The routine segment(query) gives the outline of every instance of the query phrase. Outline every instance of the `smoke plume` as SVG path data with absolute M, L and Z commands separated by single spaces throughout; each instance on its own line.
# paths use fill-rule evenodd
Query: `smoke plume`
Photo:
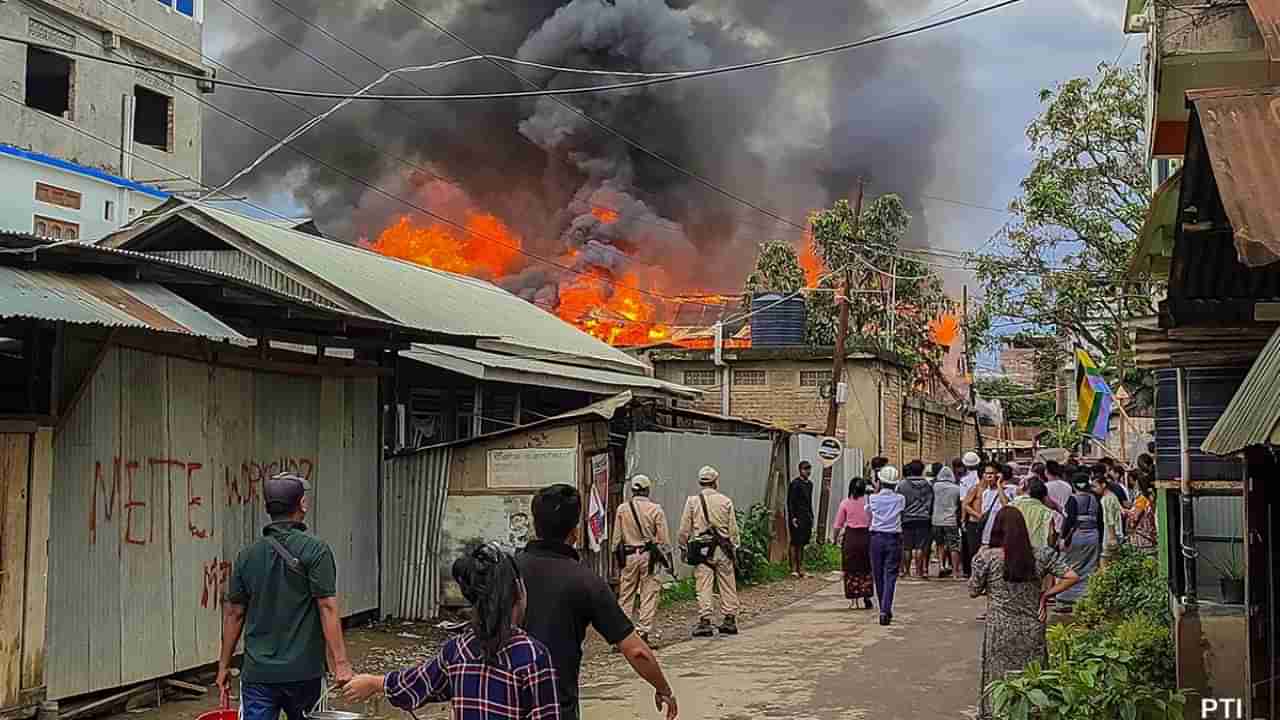
M 473 207 L 496 215 L 521 237 L 527 250 L 620 277 L 626 273 L 667 290 L 735 290 L 753 262 L 755 244 L 775 236 L 798 241 L 797 231 L 705 187 L 549 98 L 451 103 L 354 103 L 297 142 L 295 146 L 387 191 L 461 221 L 458 208 Z M 793 221 L 849 193 L 859 177 L 871 178 L 868 193 L 899 192 L 914 213 L 913 243 L 926 244 L 929 234 L 918 205 L 953 122 L 942 109 L 966 94 L 966 52 L 960 40 L 938 32 L 805 63 L 648 87 L 565 98 L 572 106 L 679 165 Z M 896 0 L 889 15 L 876 0 L 666 0 L 404 0 L 487 52 L 562 66 L 653 72 L 742 62 L 869 36 L 927 13 L 927 0 Z M 311 213 L 325 233 L 342 238 L 372 237 L 410 208 L 285 149 L 233 189 L 256 195 L 282 195 Z M 291 8 L 389 68 L 470 54 L 395 3 L 342 2 L 291 4 Z M 207 43 L 234 69 L 264 83 L 350 91 L 352 85 L 250 25 L 226 5 L 210 2 Z M 362 85 L 383 72 L 266 0 L 227 0 Z M 206 111 L 205 180 L 218 183 L 271 143 L 218 113 Z M 382 93 L 469 92 L 526 88 L 488 63 L 472 63 L 381 85 Z M 277 135 L 286 133 L 308 116 L 270 96 L 219 89 L 211 100 L 234 116 Z M 565 271 L 532 260 L 502 283 L 534 302 L 553 304 Z M 614 82 L 619 78 L 516 68 L 543 88 Z M 312 113 L 325 110 L 327 103 L 306 101 Z

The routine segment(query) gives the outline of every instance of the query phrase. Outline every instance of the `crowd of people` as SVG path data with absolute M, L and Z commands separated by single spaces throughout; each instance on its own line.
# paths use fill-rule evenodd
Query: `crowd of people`
M 649 499 L 653 483 L 643 474 L 629 479 L 630 497 L 616 509 L 612 550 L 621 572 L 619 594 L 580 560 L 577 549 L 583 510 L 582 496 L 574 486 L 559 484 L 539 490 L 530 504 L 536 538 L 517 554 L 491 542 L 469 548 L 452 566 L 452 575 L 470 606 L 470 622 L 427 662 L 381 675 L 355 675 L 345 652 L 332 549 L 306 530 L 309 484 L 297 475 L 283 473 L 264 482 L 263 493 L 271 520 L 260 539 L 237 556 L 225 599 L 221 655 L 216 683 L 227 698 L 231 662 L 242 638 L 241 712 L 244 720 L 275 720 L 282 711 L 292 720 L 303 720 L 321 699 L 326 668 L 351 702 L 381 696 L 396 707 L 412 710 L 428 703 L 450 703 L 454 719 L 557 720 L 579 718 L 578 686 L 587 627 L 594 628 L 653 689 L 655 708 L 669 720 L 677 718 L 677 700 L 650 645 L 663 569 L 673 570 L 672 549 L 693 569 L 699 614 L 693 637 L 738 634 L 735 567 L 741 542 L 734 503 L 719 490 L 719 471 L 707 465 L 698 472 L 699 491 L 686 500 L 673 547 L 663 507 Z M 930 580 L 936 554 L 938 577 L 967 581 L 971 595 L 989 597 L 981 654 L 982 686 L 1045 655 L 1045 626 L 1050 601 L 1066 613 L 1092 576 L 1125 542 L 1152 552 L 1156 544 L 1150 457 L 1142 456 L 1135 472 L 1109 460 L 1087 468 L 1075 463 L 1035 463 L 1024 472 L 969 452 L 948 464 L 911 460 L 900 472 L 884 458 L 873 459 L 869 479 L 854 478 L 834 520 L 832 538 L 841 547 L 844 594 L 853 608 L 878 608 L 880 625 L 893 623 L 893 600 L 899 577 Z M 805 575 L 804 554 L 816 531 L 810 463 L 803 462 L 786 498 L 792 574 Z M 984 697 L 980 717 L 990 716 Z
M 854 477 L 834 519 L 832 538 L 841 547 L 844 591 L 851 608 L 879 608 L 880 625 L 892 624 L 894 597 L 898 576 L 930 580 L 935 553 L 938 577 L 966 581 L 972 597 L 987 596 L 989 609 L 978 618 L 985 623 L 980 687 L 1045 656 L 1045 629 L 1051 601 L 1058 612 L 1069 613 L 1094 573 L 1113 559 L 1119 547 L 1126 543 L 1151 554 L 1157 545 L 1153 491 L 1153 464 L 1149 455 L 1142 455 L 1132 470 L 1107 457 L 1097 464 L 1038 462 L 1025 467 L 987 460 L 972 450 L 948 463 L 907 462 L 901 474 L 883 457 L 872 460 L 870 481 Z M 980 698 L 980 717 L 990 717 L 989 701 Z M 791 505 L 801 502 L 793 491 Z

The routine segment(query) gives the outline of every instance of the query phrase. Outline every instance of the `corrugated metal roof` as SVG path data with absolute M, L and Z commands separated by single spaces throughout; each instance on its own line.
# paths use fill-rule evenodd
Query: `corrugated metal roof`
M 115 327 L 131 327 L 221 339 L 248 340 L 229 326 L 159 284 L 147 282 L 125 283 L 98 275 L 29 270 L 0 266 L 0 318 L 28 318 Z
M 1266 88 L 1202 90 L 1187 92 L 1188 99 L 1194 103 L 1209 154 L 1215 179 L 1234 234 L 1237 252 L 1243 264 L 1254 267 L 1280 261 L 1280 203 L 1275 203 L 1275 189 L 1280 186 L 1280 85 Z
M 1280 62 L 1280 0 L 1248 0 L 1248 4 L 1264 41 L 1268 57 L 1272 63 Z
M 533 384 L 554 387 L 569 386 L 573 389 L 582 389 L 583 384 L 600 385 L 603 392 L 617 392 L 624 389 L 648 390 L 671 396 L 696 399 L 702 394 L 699 390 L 645 376 L 567 365 L 539 360 L 487 352 L 483 350 L 435 344 L 414 344 L 412 349 L 401 351 L 402 356 L 435 367 L 439 367 L 478 379 L 523 384 Z
M 300 268 L 315 278 L 307 284 L 324 285 L 324 290 L 341 292 L 360 303 L 366 311 L 376 311 L 397 322 L 412 327 L 462 335 L 500 337 L 506 345 L 527 349 L 530 355 L 580 364 L 584 362 L 605 363 L 624 372 L 645 373 L 647 369 L 643 362 L 574 327 L 550 313 L 490 283 L 384 256 L 369 250 L 293 230 L 217 208 L 189 205 L 147 230 L 122 233 L 124 246 L 146 249 L 146 235 L 193 212 L 222 225 L 269 255 L 273 262 Z M 157 215 L 170 211 L 174 200 L 153 211 Z
M 1204 452 L 1219 455 L 1230 455 L 1255 445 L 1280 444 L 1280 352 L 1280 331 L 1278 329 L 1256 360 L 1229 404 L 1200 447 Z

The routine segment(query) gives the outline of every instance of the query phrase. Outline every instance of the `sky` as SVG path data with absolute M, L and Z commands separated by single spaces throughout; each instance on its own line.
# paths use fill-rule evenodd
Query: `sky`
M 699 144 L 719 141 L 714 123 L 733 122 L 728 117 L 685 110 L 689 103 L 731 102 L 736 113 L 759 111 L 761 118 L 737 147 L 766 168 L 769 182 L 753 180 L 752 173 L 692 150 L 675 156 L 710 180 L 751 201 L 794 217 L 850 188 L 852 173 L 870 175 L 869 193 L 901 192 L 915 216 L 912 244 L 962 252 L 983 246 L 1008 219 L 1006 214 L 938 199 L 1003 209 L 1015 195 L 1031 161 L 1023 132 L 1040 108 L 1039 90 L 1072 77 L 1091 74 L 1099 62 L 1138 62 L 1142 38 L 1127 41 L 1120 29 L 1124 0 L 1025 0 L 1016 5 L 879 47 L 816 60 L 807 67 L 752 71 L 751 76 L 722 76 L 692 81 L 686 106 L 661 104 L 649 123 L 665 121 L 662 113 L 675 108 L 669 124 Z M 283 214 L 315 216 L 339 237 L 368 233 L 370 198 L 305 169 L 305 163 L 283 156 L 234 189 Z M 855 25 L 823 27 L 829 0 L 794 0 L 783 13 L 748 12 L 756 0 L 686 0 L 692 11 L 724 19 L 724 35 L 744 45 L 771 43 L 790 52 L 863 36 Z M 205 53 L 268 83 L 290 86 L 346 90 L 233 15 L 217 1 L 209 0 Z M 268 145 L 206 112 L 206 182 L 217 182 Z M 400 38 L 387 38 L 387 47 L 379 47 L 378 22 L 395 23 L 390 2 L 345 2 L 362 24 L 357 32 L 330 20 L 331 31 L 390 64 Z M 874 13 L 877 30 L 913 21 L 946 7 L 952 0 L 879 0 Z M 627 166 L 625 194 L 646 201 L 657 216 L 689 222 L 642 173 Z M 212 99 L 235 113 L 270 124 L 282 114 L 277 106 L 258 105 L 245 95 L 221 90 Z M 483 6 L 494 0 L 423 0 L 441 21 L 465 21 L 469 6 Z M 286 33 L 332 63 L 356 62 L 313 33 L 293 27 Z M 333 135 L 306 138 L 319 146 L 346 132 L 360 132 L 361 107 L 334 118 Z M 732 205 L 708 190 L 680 187 L 690 204 Z M 429 141 L 401 143 L 406 153 L 439 168 Z M 266 0 L 231 0 L 269 22 L 274 16 Z M 953 295 L 974 279 L 966 271 L 947 271 L 943 277 Z M 701 255 L 736 277 L 740 267 L 699 244 Z M 494 77 L 459 81 L 461 91 L 492 89 Z M 469 187 L 484 202 L 512 205 L 513 200 Z M 271 129 L 280 133 L 299 121 L 285 112 Z M 805 77 L 817 77 L 824 92 L 810 91 Z M 961 11 L 982 7 L 987 0 L 971 0 Z M 577 193 L 601 189 L 588 181 Z M 369 166 L 367 178 L 388 169 Z M 757 215 L 746 227 L 771 221 Z M 755 87 L 760 89 L 758 105 L 751 105 Z M 732 210 L 748 217 L 753 212 L 737 206 Z M 370 78 L 366 65 L 358 79 Z

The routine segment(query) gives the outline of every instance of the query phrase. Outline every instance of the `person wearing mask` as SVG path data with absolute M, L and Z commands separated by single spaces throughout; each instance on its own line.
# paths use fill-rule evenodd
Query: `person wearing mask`
M 619 601 L 624 611 L 633 622 L 640 637 L 645 643 L 649 643 L 661 587 L 656 572 L 667 565 L 670 542 L 667 521 L 663 508 L 649 499 L 652 483 L 648 475 L 636 474 L 631 481 L 632 499 L 618 507 L 614 526 L 617 530 L 613 537 L 613 550 L 623 559 L 619 587 Z
M 718 491 L 719 472 L 712 466 L 703 466 L 699 472 L 700 492 L 686 500 L 678 535 L 678 542 L 687 555 L 691 540 L 702 538 L 713 538 L 714 547 L 707 561 L 696 564 L 693 569 L 699 608 L 699 621 L 693 632 L 694 637 L 712 637 L 715 633 L 711 622 L 717 593 L 720 600 L 722 619 L 719 632 L 724 635 L 738 635 L 736 616 L 739 606 L 735 573 L 736 552 L 740 544 L 739 528 L 732 500 Z
M 455 720 L 559 720 L 561 713 L 554 666 L 548 648 L 521 629 L 527 607 L 527 593 L 514 559 L 493 542 L 478 546 L 453 564 L 452 574 L 472 608 L 467 630 L 447 640 L 431 659 L 419 665 L 379 675 L 357 674 L 342 690 L 347 701 L 360 702 L 382 693 L 391 705 L 410 712 L 429 703 L 450 703 Z
M 295 473 L 282 472 L 263 482 L 263 495 L 270 522 L 263 530 L 261 539 L 238 553 L 224 602 L 221 651 L 215 681 L 225 705 L 229 698 L 230 665 L 243 633 L 244 651 L 241 672 L 241 708 L 243 720 L 275 720 L 283 711 L 290 720 L 302 720 L 321 697 L 327 658 L 336 683 L 346 683 L 353 675 L 343 636 L 335 559 L 328 543 L 308 533 L 304 521 L 309 510 L 309 483 Z
M 988 605 L 980 654 L 979 719 L 993 718 L 991 699 L 987 689 L 989 683 L 1006 678 L 1007 674 L 1024 670 L 1032 662 L 1047 663 L 1046 623 L 1048 601 L 1080 581 L 1074 570 L 1049 547 L 1033 548 L 1022 513 L 1015 507 L 1006 507 L 998 511 L 989 544 L 974 559 L 974 572 L 969 582 L 970 597 L 988 596 Z M 1056 581 L 1045 591 L 1045 578 L 1053 577 Z
M 1064 546 L 1063 558 L 1075 571 L 1082 581 L 1076 586 L 1058 596 L 1057 605 L 1059 612 L 1070 612 L 1073 604 L 1083 593 L 1091 576 L 1097 569 L 1101 553 L 1101 535 L 1103 524 L 1101 500 L 1090 490 L 1090 476 L 1084 472 L 1079 472 L 1072 477 L 1073 495 L 1067 500 L 1062 535 Z
M 1057 462 L 1051 460 L 1045 464 L 1046 486 L 1050 498 L 1058 511 L 1065 514 L 1067 501 L 1073 493 L 1072 485 L 1065 479 L 1064 468 Z
M 839 506 L 833 527 L 835 535 L 835 541 L 842 549 L 842 568 L 845 596 L 850 602 L 850 609 L 856 608 L 860 599 L 866 609 L 871 609 L 874 590 L 870 553 L 870 537 L 869 530 L 871 520 L 867 504 L 867 487 L 863 478 L 854 478 L 850 484 L 849 496 Z
M 933 487 L 933 502 L 931 518 L 934 545 L 938 550 L 940 561 L 940 578 L 949 577 L 961 567 L 960 553 L 961 549 L 959 524 L 962 489 L 958 483 L 951 468 L 943 466 L 939 469 L 937 478 Z
M 879 490 L 867 501 L 871 517 L 870 534 L 870 550 L 873 578 L 877 596 L 879 600 L 880 624 L 886 626 L 891 624 L 893 601 L 898 575 L 898 566 L 901 561 L 902 514 L 905 507 L 905 498 L 896 492 L 898 474 L 896 468 L 886 465 L 879 472 Z
M 616 645 L 633 669 L 655 689 L 655 706 L 671 720 L 677 717 L 677 700 L 653 652 L 641 638 L 619 604 L 607 582 L 582 563 L 574 546 L 578 541 L 582 519 L 582 496 L 574 486 L 554 483 L 534 495 L 531 507 L 536 540 L 531 540 L 516 558 L 516 566 L 525 583 L 527 602 L 524 625 L 525 632 L 549 648 L 556 672 L 560 717 L 566 720 L 579 719 L 579 684 L 583 645 L 588 627 L 592 627 L 609 645 Z
M 1119 499 L 1112 489 L 1112 484 L 1104 477 L 1094 477 L 1093 492 L 1100 499 L 1102 510 L 1102 532 L 1101 555 L 1099 567 L 1106 567 L 1113 559 L 1120 546 L 1124 541 L 1124 530 L 1123 525 L 1124 509 Z
M 917 458 L 905 466 L 905 480 L 898 486 L 897 491 L 905 500 L 902 518 L 903 563 L 909 563 L 901 574 L 912 575 L 913 567 L 915 576 L 923 580 L 928 580 L 927 549 L 931 539 L 932 527 L 933 485 L 924 477 L 925 464 Z
M 1023 517 L 1032 546 L 1037 549 L 1043 547 L 1056 548 L 1057 529 L 1061 524 L 1056 512 L 1048 506 L 1048 490 L 1046 484 L 1038 478 L 1034 477 L 1028 482 L 1027 492 L 1016 497 L 1011 504 L 1011 507 L 1017 508 Z
M 810 478 L 812 465 L 807 461 L 803 461 L 798 465 L 799 475 L 790 482 L 787 503 L 790 537 L 790 561 L 793 577 L 799 578 L 807 576 L 803 566 L 805 548 L 811 541 L 814 522 L 813 495 L 813 484 Z

